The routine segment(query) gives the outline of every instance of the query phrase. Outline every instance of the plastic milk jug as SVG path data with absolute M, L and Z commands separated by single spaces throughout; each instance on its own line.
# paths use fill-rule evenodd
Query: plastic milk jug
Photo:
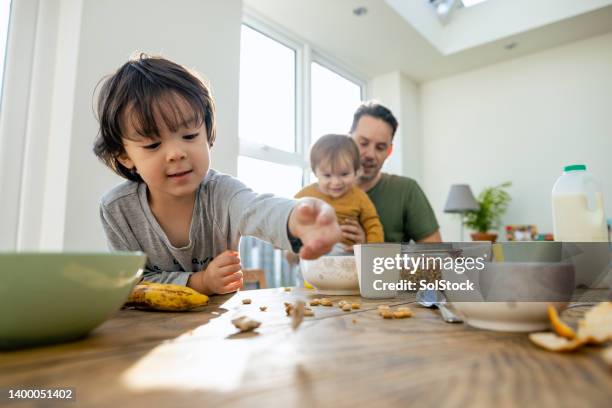
M 604 209 L 602 187 L 592 174 L 588 172 L 585 165 L 570 165 L 565 167 L 562 175 L 557 179 L 552 191 L 552 203 L 554 240 L 566 242 L 608 242 L 606 219 Z

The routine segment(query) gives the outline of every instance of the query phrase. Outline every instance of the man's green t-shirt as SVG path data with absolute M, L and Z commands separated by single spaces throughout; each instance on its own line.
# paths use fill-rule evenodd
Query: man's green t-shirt
M 415 180 L 406 177 L 382 173 L 379 182 L 371 189 L 367 193 L 376 208 L 384 230 L 385 242 L 408 242 L 412 240 L 417 241 L 426 237 L 437 231 L 439 226 L 432 208 L 426 196 Z

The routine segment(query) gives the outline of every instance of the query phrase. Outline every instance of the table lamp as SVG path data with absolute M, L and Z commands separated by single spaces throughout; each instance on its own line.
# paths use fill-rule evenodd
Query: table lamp
M 479 204 L 476 200 L 469 185 L 465 184 L 456 184 L 451 186 L 444 209 L 444 213 L 455 213 L 460 214 L 461 232 L 460 238 L 463 242 L 463 219 L 464 213 L 471 211 L 475 211 L 479 209 Z

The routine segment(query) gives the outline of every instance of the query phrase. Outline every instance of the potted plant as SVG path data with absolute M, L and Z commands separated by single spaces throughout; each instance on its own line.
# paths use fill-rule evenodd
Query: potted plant
M 497 186 L 485 188 L 479 195 L 477 199 L 480 206 L 479 210 L 470 211 L 465 214 L 465 218 L 464 225 L 475 231 L 471 236 L 474 241 L 486 240 L 495 242 L 497 238 L 497 232 L 489 232 L 498 228 L 501 221 L 501 217 L 506 211 L 511 198 L 509 194 L 505 189 L 511 186 L 511 182 L 506 182 Z

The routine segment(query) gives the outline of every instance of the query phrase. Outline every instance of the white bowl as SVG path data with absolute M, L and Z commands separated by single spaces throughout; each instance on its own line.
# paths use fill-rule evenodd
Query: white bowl
M 323 256 L 315 260 L 301 260 L 300 264 L 304 279 L 314 287 L 319 294 L 332 295 L 352 295 L 359 294 L 359 284 L 354 256 Z
M 445 291 L 446 298 L 462 316 L 468 325 L 478 328 L 501 331 L 535 331 L 549 328 L 549 319 L 547 313 L 547 304 L 553 304 L 559 310 L 563 310 L 570 300 L 574 289 L 574 267 L 569 263 L 525 262 L 487 263 L 487 269 L 479 274 L 475 271 L 466 272 L 466 279 L 474 280 L 477 290 L 473 292 Z M 450 278 L 451 271 L 443 270 L 443 277 Z
M 547 330 L 550 326 L 547 310 L 547 302 L 452 302 L 452 305 L 464 319 L 468 325 L 477 328 L 489 330 L 511 332 L 527 332 Z M 556 307 L 559 311 L 564 310 L 567 306 L 568 302 L 548 302 Z

